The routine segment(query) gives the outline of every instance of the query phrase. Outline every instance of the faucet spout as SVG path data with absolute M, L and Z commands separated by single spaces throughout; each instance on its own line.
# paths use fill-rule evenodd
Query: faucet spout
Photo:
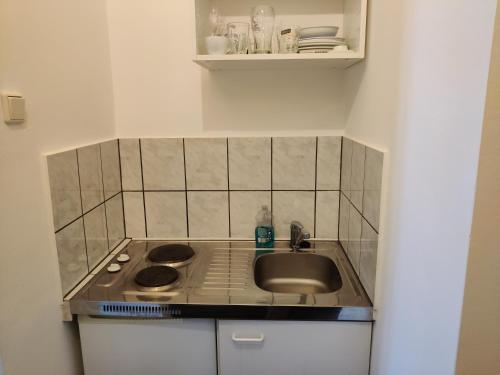
M 304 227 L 300 222 L 296 221 L 292 221 L 290 227 L 290 245 L 292 249 L 292 251 L 296 252 L 300 250 L 300 244 L 302 241 L 310 238 L 310 234 L 308 232 L 304 231 Z

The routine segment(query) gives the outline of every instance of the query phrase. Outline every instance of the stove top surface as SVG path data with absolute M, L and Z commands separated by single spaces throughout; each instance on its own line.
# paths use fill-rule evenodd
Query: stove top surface
M 178 271 L 174 268 L 166 266 L 150 266 L 139 271 L 135 276 L 134 280 L 136 284 L 138 284 L 141 290 L 160 291 L 168 290 L 172 288 L 174 283 L 178 280 L 179 276 Z
M 156 263 L 177 266 L 181 266 L 192 258 L 194 257 L 195 253 L 192 247 L 186 244 L 180 244 L 174 243 L 170 244 L 159 245 L 151 248 L 148 254 L 148 260 L 154 263 Z
M 235 309 L 250 308 L 250 316 L 254 316 L 255 308 L 331 308 L 336 318 L 339 313 L 346 314 L 346 308 L 351 309 L 353 320 L 371 319 L 371 304 L 344 253 L 337 242 L 329 241 L 313 241 L 311 248 L 306 251 L 329 257 L 338 267 L 343 283 L 342 288 L 334 293 L 308 294 L 275 293 L 260 289 L 256 284 L 254 278 L 254 262 L 257 257 L 270 252 L 281 253 L 291 251 L 287 242 L 277 241 L 275 249 L 256 249 L 253 241 L 156 241 L 132 240 L 70 300 L 72 313 L 103 315 L 123 314 L 127 316 L 128 307 L 135 313 L 146 311 L 143 306 L 155 305 L 160 314 L 167 314 L 168 306 L 180 306 L 203 317 L 200 308 L 210 306 L 217 311 L 216 316 L 228 314 L 232 311 L 226 308 L 231 305 Z M 121 264 L 121 270 L 116 273 L 108 273 L 107 266 L 111 263 L 116 263 L 120 254 L 128 254 L 131 260 Z M 268 317 L 267 312 L 258 310 L 259 316 Z M 234 318 L 241 316 L 237 312 Z

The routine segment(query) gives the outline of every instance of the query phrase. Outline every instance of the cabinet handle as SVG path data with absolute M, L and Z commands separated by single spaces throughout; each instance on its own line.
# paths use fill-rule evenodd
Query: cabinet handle
M 235 333 L 233 333 L 232 336 L 232 340 L 235 342 L 255 342 L 255 343 L 264 341 L 264 334 L 262 333 L 260 333 L 258 337 L 237 337 L 239 336 Z

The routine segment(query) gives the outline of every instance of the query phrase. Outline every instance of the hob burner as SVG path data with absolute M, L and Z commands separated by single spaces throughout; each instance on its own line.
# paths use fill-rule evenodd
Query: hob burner
M 187 264 L 188 262 L 195 254 L 193 250 L 190 246 L 179 244 L 168 244 L 156 247 L 151 250 L 148 255 L 148 260 L 154 263 L 170 265 L 180 265 Z
M 174 287 L 179 275 L 178 271 L 172 267 L 164 266 L 153 266 L 140 270 L 136 275 L 134 281 L 139 285 L 141 290 L 148 291 L 165 291 Z

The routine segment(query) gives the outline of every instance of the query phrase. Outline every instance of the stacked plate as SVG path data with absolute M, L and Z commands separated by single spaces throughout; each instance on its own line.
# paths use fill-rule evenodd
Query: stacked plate
M 332 51 L 336 46 L 343 46 L 347 49 L 347 46 L 344 39 L 336 37 L 339 28 L 335 26 L 321 26 L 317 27 L 312 27 L 304 28 L 299 31 L 298 46 L 299 53 L 323 53 Z

